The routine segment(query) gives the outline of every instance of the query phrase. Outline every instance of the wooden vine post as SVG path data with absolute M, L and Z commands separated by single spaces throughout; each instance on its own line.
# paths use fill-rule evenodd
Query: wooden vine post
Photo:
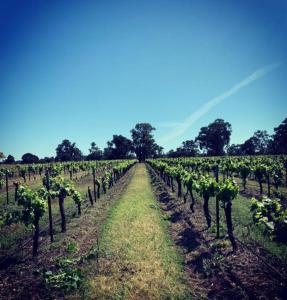
M 216 197 L 216 238 L 219 239 L 220 235 L 220 212 L 219 203 L 219 199 L 220 198 Z
M 9 203 L 9 197 L 8 182 L 8 170 L 7 168 L 5 173 L 6 181 L 6 200 L 8 206 Z
M 89 186 L 88 187 L 88 196 L 91 204 L 93 207 L 94 202 L 93 204 L 93 200 L 91 190 Z
M 14 182 L 15 190 L 15 196 L 14 200 L 15 198 L 15 202 L 16 204 L 18 199 L 18 195 L 19 183 L 18 182 Z
M 48 192 L 48 206 L 49 224 L 49 231 L 51 244 L 54 240 L 53 233 L 53 228 L 52 211 L 51 203 L 50 188 L 50 183 L 49 172 L 50 171 L 46 170 L 46 188 Z
M 96 180 L 97 190 L 97 198 L 100 199 L 100 184 L 98 180 Z
M 94 196 L 95 202 L 96 200 L 96 194 L 97 196 L 96 189 L 96 179 L 95 172 L 95 168 L 94 165 L 92 169 L 93 179 L 93 184 Z

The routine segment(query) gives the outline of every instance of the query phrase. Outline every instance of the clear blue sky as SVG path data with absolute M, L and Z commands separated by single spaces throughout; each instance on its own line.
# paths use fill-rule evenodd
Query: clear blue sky
M 26 1 L 0 0 L 0 126 L 0 151 L 14 155 L 17 159 L 27 152 L 31 152 L 41 157 L 55 155 L 55 147 L 65 138 L 75 142 L 84 153 L 88 152 L 90 142 L 95 141 L 102 149 L 114 133 L 130 136 L 129 130 L 138 122 L 149 122 L 156 127 L 155 138 L 167 150 L 177 147 L 184 140 L 194 138 L 202 127 L 220 117 L 232 124 L 232 143 L 241 143 L 259 129 L 265 129 L 270 133 L 287 115 L 287 2 L 283 0 L 253 0 L 147 1 L 58 1 Z M 200 117 L 193 118 L 194 114 L 215 97 L 222 96 L 243 80 L 248 82 L 208 109 L 201 111 Z M 185 123 L 183 132 L 179 123 Z M 250 75 L 257 71 L 255 79 Z

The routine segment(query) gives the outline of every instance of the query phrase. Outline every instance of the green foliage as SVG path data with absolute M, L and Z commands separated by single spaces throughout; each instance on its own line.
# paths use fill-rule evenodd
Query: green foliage
M 77 191 L 74 191 L 72 195 L 72 199 L 73 199 L 76 205 L 81 205 L 83 201 L 81 194 Z
M 221 119 L 216 119 L 214 122 L 210 123 L 207 127 L 203 127 L 201 128 L 197 138 L 195 139 L 199 142 L 200 149 L 204 150 L 208 155 L 223 155 L 224 153 L 224 148 L 229 144 L 231 132 L 232 131 L 231 126 L 231 124 Z
M 5 182 L 4 179 L 0 178 L 0 189 L 2 189 L 4 185 Z
M 43 187 L 39 189 L 38 192 L 39 197 L 40 197 L 46 200 L 48 198 L 48 194 L 49 194 L 47 190 Z
M 227 179 L 224 181 L 219 183 L 217 189 L 217 193 L 216 197 L 224 204 L 233 200 L 237 196 L 239 189 L 237 184 L 236 183 L 233 179 Z
M 47 205 L 45 200 L 39 196 L 39 194 L 28 187 L 19 184 L 17 200 L 17 204 L 23 207 L 23 209 L 20 218 L 23 223 L 27 226 L 31 224 L 33 224 L 43 216 L 45 212 Z
M 195 188 L 200 195 L 205 198 L 205 197 L 207 198 L 215 196 L 218 186 L 218 185 L 214 178 L 213 178 L 209 176 L 201 176 L 195 185 Z
M 21 221 L 21 213 L 18 211 L 14 211 L 10 212 L 6 212 L 2 215 L 0 217 L 0 227 L 7 225 L 11 225 L 12 223 L 16 223 Z
M 211 244 L 211 249 L 213 250 L 217 250 L 226 248 L 230 246 L 230 244 L 228 240 L 217 240 Z
M 198 178 L 197 174 L 194 172 L 188 172 L 186 170 L 183 176 L 183 181 L 185 185 L 187 188 L 191 188 L 192 187 L 195 182 L 196 184 L 196 182 Z
M 279 165 L 274 165 L 273 167 L 272 165 L 272 170 L 271 174 L 274 181 L 274 184 L 276 188 L 277 190 L 278 188 L 283 182 L 284 174 L 283 169 L 280 165 L 278 166 Z
M 137 157 L 140 162 L 145 161 L 146 158 L 150 157 L 154 157 L 159 154 L 162 150 L 162 148 L 157 145 L 153 137 L 152 131 L 156 130 L 148 123 L 139 123 L 137 124 L 136 124 L 135 128 L 131 130 L 132 139 L 133 143 L 133 149 Z
M 51 165 L 49 172 L 49 174 L 51 177 L 55 177 L 60 175 L 63 170 L 63 165 L 58 165 L 55 164 Z M 43 178 L 44 184 L 45 185 L 46 185 L 45 183 L 46 177 Z
M 251 169 L 250 164 L 249 166 L 247 162 L 246 164 L 243 160 L 242 162 L 240 162 L 238 166 L 238 170 L 242 178 L 247 178 L 251 172 Z
M 250 208 L 253 214 L 253 219 L 256 224 L 263 224 L 270 236 L 275 236 L 278 241 L 287 242 L 286 234 L 287 232 L 287 209 L 283 209 L 279 199 L 270 199 L 264 195 L 261 199 L 252 198 L 251 208 Z
M 46 288 L 53 288 L 61 290 L 65 292 L 69 292 L 69 291 L 77 289 L 82 285 L 83 281 L 83 277 L 80 270 L 75 267 L 74 261 L 60 258 L 56 260 L 57 270 L 53 271 L 50 270 L 43 273 L 43 278 Z
M 73 183 L 67 180 L 65 180 L 63 176 L 58 176 L 51 178 L 50 181 L 51 190 L 55 192 L 54 195 L 59 197 L 64 198 L 73 194 L 75 190 Z
M 67 246 L 67 252 L 70 253 L 74 253 L 78 251 L 78 247 L 76 242 L 70 242 Z
M 258 180 L 262 180 L 266 174 L 267 170 L 267 165 L 259 161 L 253 168 L 253 171 L 255 176 Z
M 56 149 L 56 160 L 59 161 L 78 161 L 82 159 L 82 154 L 80 150 L 76 145 L 75 143 L 71 143 L 69 140 L 65 139 L 64 139 L 61 144 L 58 145 Z

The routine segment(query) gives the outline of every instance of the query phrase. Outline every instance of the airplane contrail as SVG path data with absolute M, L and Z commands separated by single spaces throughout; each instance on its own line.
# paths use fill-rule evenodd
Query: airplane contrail
M 208 101 L 196 111 L 193 113 L 182 122 L 163 123 L 161 127 L 166 127 L 173 128 L 172 131 L 165 136 L 160 139 L 158 143 L 163 144 L 180 136 L 181 136 L 199 119 L 212 109 L 212 108 L 231 96 L 238 92 L 239 90 L 255 81 L 263 77 L 281 65 L 281 63 L 272 63 L 274 64 L 267 65 L 257 70 L 247 77 L 220 95 Z

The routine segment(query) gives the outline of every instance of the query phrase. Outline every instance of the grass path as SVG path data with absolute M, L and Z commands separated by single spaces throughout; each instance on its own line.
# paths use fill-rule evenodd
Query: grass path
M 90 274 L 93 274 L 89 282 L 89 297 L 95 299 L 191 299 L 190 295 L 184 279 L 184 272 L 181 264 L 181 260 L 176 251 L 175 247 L 168 234 L 165 222 L 162 218 L 159 208 L 152 190 L 147 170 L 144 164 L 138 164 L 135 168 L 134 175 L 126 191 L 118 202 L 110 211 L 110 215 L 107 223 L 103 231 L 100 243 L 100 256 L 98 264 L 92 263 L 89 267 Z

